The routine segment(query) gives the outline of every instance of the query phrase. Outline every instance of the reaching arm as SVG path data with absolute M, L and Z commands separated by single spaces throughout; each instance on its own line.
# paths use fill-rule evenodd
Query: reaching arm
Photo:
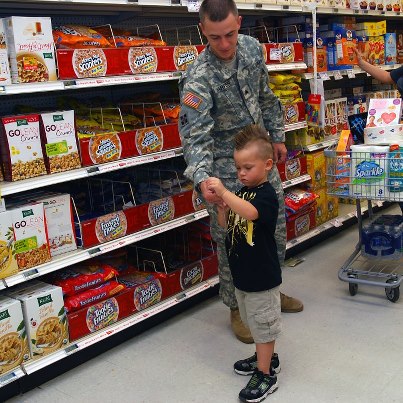
M 361 53 L 355 48 L 354 50 L 358 58 L 358 63 L 359 67 L 369 74 L 374 78 L 382 82 L 383 83 L 389 84 L 393 84 L 394 82 L 391 76 L 390 72 L 387 71 L 379 68 L 379 67 L 372 65 L 365 60 L 365 56 Z

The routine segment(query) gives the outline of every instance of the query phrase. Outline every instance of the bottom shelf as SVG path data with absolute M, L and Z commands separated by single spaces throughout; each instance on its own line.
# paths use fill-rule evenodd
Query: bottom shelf
M 0 376 L 0 386 L 3 398 L 4 387 L 23 377 L 27 377 L 36 372 L 45 369 L 50 372 L 49 366 L 77 353 L 84 350 L 93 345 L 99 343 L 152 317 L 162 313 L 206 291 L 215 287 L 219 282 L 218 276 L 214 276 L 195 286 L 166 299 L 161 302 L 139 312 L 114 324 L 76 341 L 68 345 L 64 348 L 42 358 L 27 362 L 20 367 L 1 375 Z

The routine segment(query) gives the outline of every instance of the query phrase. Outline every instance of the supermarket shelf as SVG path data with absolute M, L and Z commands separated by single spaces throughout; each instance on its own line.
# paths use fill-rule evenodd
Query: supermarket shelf
M 0 280 L 0 290 L 7 288 L 6 287 L 6 285 L 3 280 Z
M 1 388 L 21 378 L 21 377 L 25 375 L 21 368 L 16 368 L 4 374 L 0 375 L 0 388 Z
M 14 182 L 0 182 L 0 194 L 2 197 L 26 191 L 79 179 L 85 178 L 103 173 L 135 166 L 153 162 L 158 160 L 162 160 L 172 158 L 182 154 L 182 148 L 175 148 L 177 149 L 168 150 L 139 156 L 116 161 L 100 165 L 82 168 L 55 174 L 46 175 Z
M 285 125 L 285 127 L 284 131 L 287 132 L 307 127 L 307 122 L 305 121 L 300 121 L 302 122 L 292 123 L 294 124 Z
M 329 140 L 325 140 L 321 142 L 309 145 L 303 146 L 295 146 L 295 148 L 302 149 L 302 150 L 310 152 L 323 149 L 331 146 L 337 143 L 338 139 L 333 139 Z
M 293 63 L 275 64 L 266 64 L 266 67 L 269 72 L 277 71 L 281 71 L 294 70 L 306 69 L 307 67 L 306 63 L 302 62 L 297 62 Z
M 307 181 L 311 180 L 311 176 L 307 174 L 284 182 L 282 182 L 283 189 L 293 186 L 297 185 L 298 184 L 303 183 Z
M 357 74 L 367 74 L 366 72 L 359 67 L 354 65 L 353 69 L 344 70 L 340 70 L 321 72 L 318 73 L 318 78 L 321 78 L 326 79 L 326 75 L 328 79 L 333 78 L 337 79 L 337 76 L 341 75 L 342 76 L 347 76 L 352 73 L 352 74 L 356 75 Z M 392 65 L 380 65 L 376 67 L 378 67 L 384 70 L 388 71 L 403 66 L 400 64 L 396 64 Z M 311 79 L 314 77 L 313 73 L 305 73 L 300 76 L 305 79 Z
M 135 75 L 112 76 L 95 78 L 58 81 L 37 83 L 15 84 L 0 86 L 0 95 L 12 95 L 28 93 L 41 93 L 55 91 L 59 91 L 75 89 L 88 88 L 104 86 L 111 86 L 127 84 L 137 84 L 148 82 L 153 82 L 174 80 L 178 80 L 181 76 L 181 72 L 169 72 L 167 73 L 158 73 Z
M 11 287 L 15 285 L 75 264 L 87 260 L 91 258 L 131 244 L 150 237 L 184 225 L 208 216 L 207 210 L 201 210 L 191 214 L 175 219 L 166 223 L 151 227 L 146 229 L 109 242 L 86 249 L 81 249 L 58 256 L 52 259 L 52 261 L 21 272 L 13 276 L 8 277 L 3 281 L 7 287 Z
M 218 276 L 215 276 L 183 292 L 181 292 L 131 316 L 103 329 L 70 344 L 62 350 L 60 350 L 43 358 L 23 364 L 24 371 L 29 375 L 50 365 L 70 355 L 81 351 L 90 346 L 114 335 L 147 319 L 164 311 L 218 284 Z

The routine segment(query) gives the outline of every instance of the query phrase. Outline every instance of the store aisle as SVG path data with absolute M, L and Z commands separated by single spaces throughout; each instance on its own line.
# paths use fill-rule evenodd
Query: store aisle
M 403 350 L 401 346 L 403 323 L 403 297 L 395 304 L 388 301 L 382 288 L 360 286 L 357 296 L 351 297 L 348 292 L 348 284 L 337 280 L 338 269 L 351 252 L 357 236 L 355 227 L 302 254 L 306 261 L 294 268 L 286 268 L 283 273 L 284 281 L 283 291 L 304 300 L 305 310 L 299 314 L 283 314 L 284 332 L 277 345 L 282 367 L 279 377 L 279 390 L 265 400 L 269 402 L 303 403 L 363 403 L 402 402 Z M 247 357 L 253 353 L 253 346 L 240 343 L 233 337 L 229 327 L 229 310 L 215 297 L 107 352 L 100 356 L 22 396 L 14 398 L 8 402 L 51 403 L 77 402 L 184 403 L 226 403 L 237 402 L 238 391 L 246 384 L 248 378 L 237 375 L 232 371 L 232 365 L 238 359 Z

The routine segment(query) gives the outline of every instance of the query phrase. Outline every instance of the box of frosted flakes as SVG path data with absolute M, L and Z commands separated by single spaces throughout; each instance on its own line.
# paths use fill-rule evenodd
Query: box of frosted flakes
M 57 80 L 56 67 L 54 48 L 54 43 L 52 31 L 51 20 L 49 17 L 19 17 L 12 16 L 3 19 L 5 26 L 8 53 L 10 61 L 11 77 L 13 83 L 24 83 L 53 81 Z
M 20 301 L 4 296 L 0 296 L 0 375 L 1 375 L 11 370 L 30 358 L 27 339 L 27 335 L 24 322 L 22 309 Z
M 50 261 L 51 257 L 48 243 L 48 239 L 44 209 L 43 203 L 34 203 L 10 209 L 12 219 L 15 239 L 15 257 L 20 270 L 24 270 Z
M 0 212 L 0 279 L 5 278 L 18 273 L 18 266 L 14 256 L 15 250 L 14 231 L 13 229 L 11 213 L 8 211 Z
M 22 303 L 25 325 L 27 332 L 31 354 L 33 359 L 42 357 L 57 350 L 69 342 L 67 317 L 65 311 L 62 291 L 61 287 L 56 286 L 44 283 L 40 283 L 35 286 L 29 287 L 24 291 L 16 293 L 9 292 L 10 297 L 18 299 Z
M 23 115 L 1 118 L 0 143 L 1 149 L 0 149 L 5 180 L 10 181 L 15 181 L 43 175 L 47 173 L 44 161 L 40 134 L 39 115 L 34 114 L 30 115 Z
M 54 173 L 61 172 L 82 167 L 78 150 L 75 123 L 74 110 L 62 111 L 44 113 L 41 114 L 42 131 L 42 137 L 45 148 L 45 163 L 49 173 Z

